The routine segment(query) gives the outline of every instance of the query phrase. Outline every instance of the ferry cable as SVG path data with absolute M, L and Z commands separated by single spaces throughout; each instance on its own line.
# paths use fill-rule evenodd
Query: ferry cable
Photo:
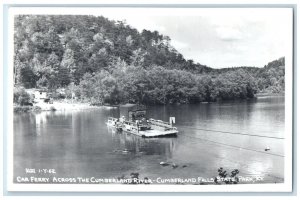
M 212 132 L 217 132 L 231 134 L 239 135 L 243 135 L 257 137 L 269 138 L 274 139 L 284 139 L 286 138 L 280 137 L 269 136 L 261 135 L 250 134 L 242 133 L 232 132 L 226 131 L 212 130 L 208 129 L 194 128 L 186 126 L 179 126 L 181 127 L 189 129 L 200 130 Z
M 200 124 L 199 122 L 199 125 L 205 125 L 210 123 L 210 120 L 202 120 Z M 182 125 L 189 126 L 193 126 L 194 124 L 194 122 L 185 122 L 183 123 L 182 124 Z M 229 121 L 231 122 L 226 122 L 234 125 L 239 125 L 241 124 L 237 122 L 233 122 Z M 260 124 L 256 124 L 255 127 L 265 127 L 265 125 Z M 281 127 L 278 125 L 272 124 L 273 127 Z
M 233 145 L 223 143 L 214 141 L 201 138 L 189 136 L 182 134 L 179 135 L 181 136 L 191 138 L 202 140 L 217 144 L 225 146 L 227 146 L 231 147 L 245 150 L 252 151 L 260 153 L 262 153 L 275 156 L 281 157 L 285 157 L 285 156 L 277 154 L 267 152 L 263 151 L 255 150 L 256 149 L 245 148 Z

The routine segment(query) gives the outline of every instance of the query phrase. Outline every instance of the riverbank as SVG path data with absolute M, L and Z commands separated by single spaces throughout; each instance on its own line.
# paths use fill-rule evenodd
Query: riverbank
M 96 105 L 91 105 L 90 103 L 86 102 L 87 103 L 77 101 L 73 102 L 68 99 L 64 99 L 66 100 L 58 101 L 54 101 L 53 103 L 49 103 L 41 102 L 33 104 L 33 106 L 24 106 L 14 105 L 14 112 L 20 113 L 24 112 L 30 112 L 51 111 L 61 111 L 80 110 L 87 109 L 104 108 L 102 107 L 108 108 L 118 106 L 120 105 L 111 105 L 113 106 L 105 105 L 100 106 Z M 253 98 L 261 98 L 265 97 L 284 96 L 284 93 L 257 93 L 255 97 Z M 198 103 L 203 104 L 211 103 L 213 102 L 200 102 Z M 227 100 L 228 101 L 237 101 L 235 100 Z M 221 101 L 223 102 L 226 100 Z M 176 104 L 180 105 L 179 103 Z
M 269 96 L 267 97 L 278 96 L 283 96 L 286 94 L 284 92 L 278 93 L 272 93 L 260 92 L 262 93 L 258 93 L 257 92 L 256 97 L 264 97 Z
M 66 102 L 60 101 L 62 102 L 55 101 L 51 104 L 43 102 L 41 102 L 37 103 L 32 106 L 14 106 L 14 112 L 22 113 L 23 112 L 32 112 L 51 111 L 66 111 L 75 110 L 92 109 L 99 108 L 99 106 L 91 106 L 91 105 L 87 103 L 83 103 L 75 102 L 74 103 L 66 101 Z

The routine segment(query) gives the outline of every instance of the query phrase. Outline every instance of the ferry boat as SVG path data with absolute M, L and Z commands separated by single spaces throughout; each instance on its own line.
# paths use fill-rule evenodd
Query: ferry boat
M 119 131 L 122 131 L 122 124 L 120 123 L 118 118 L 109 117 L 107 123 L 106 121 L 107 126 L 111 128 L 115 128 Z
M 120 131 L 122 131 L 143 137 L 153 137 L 172 136 L 176 136 L 178 132 L 177 128 L 172 125 L 175 123 L 175 118 L 170 116 L 170 122 L 166 122 L 159 120 L 151 119 L 153 118 L 147 119 L 145 118 L 146 112 L 145 107 L 138 106 L 134 104 L 129 104 L 131 105 L 126 104 L 126 105 L 120 108 L 120 113 L 124 115 L 118 119 L 118 118 L 109 117 L 107 122 L 107 126 L 115 128 Z

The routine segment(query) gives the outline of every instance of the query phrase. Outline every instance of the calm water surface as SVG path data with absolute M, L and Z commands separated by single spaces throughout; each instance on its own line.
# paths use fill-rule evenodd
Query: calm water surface
M 155 106 L 148 107 L 148 117 L 168 121 L 169 116 L 176 116 L 176 125 L 180 132 L 178 136 L 173 138 L 142 138 L 134 135 L 123 133 L 117 133 L 113 130 L 108 129 L 105 123 L 109 116 L 118 117 L 118 109 L 99 108 L 91 110 L 60 112 L 44 112 L 37 114 L 14 114 L 14 182 L 18 176 L 25 177 L 31 175 L 25 173 L 25 168 L 44 169 L 55 169 L 56 174 L 37 175 L 35 176 L 48 177 L 54 176 L 67 178 L 79 177 L 117 178 L 123 175 L 129 177 L 131 172 L 138 172 L 141 178 L 146 177 L 153 179 L 160 177 L 165 178 L 195 178 L 200 177 L 209 178 L 217 176 L 217 168 L 222 167 L 229 172 L 235 169 L 239 169 L 240 175 L 245 177 L 258 175 L 264 177 L 264 183 L 284 182 L 284 176 L 284 125 L 284 97 L 262 97 L 255 100 L 246 101 L 189 105 Z M 175 163 L 179 166 L 174 169 L 170 166 L 163 167 L 159 164 L 161 161 Z M 266 147 L 270 147 L 270 151 L 265 151 Z

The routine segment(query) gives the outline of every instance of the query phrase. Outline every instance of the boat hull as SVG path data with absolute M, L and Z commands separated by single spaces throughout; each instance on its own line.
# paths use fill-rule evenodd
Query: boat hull
M 133 134 L 139 136 L 148 138 L 151 137 L 163 137 L 176 136 L 178 132 L 177 128 L 165 122 L 157 120 L 150 119 L 148 125 L 142 124 L 138 124 L 134 122 L 130 121 L 125 121 L 119 120 L 115 118 L 110 117 L 106 124 L 107 124 L 108 127 L 117 129 L 118 131 L 122 131 Z
M 129 133 L 143 137 L 147 138 L 154 137 L 168 137 L 177 136 L 178 131 L 176 130 L 165 131 L 155 130 L 151 130 L 139 131 L 123 129 L 123 131 Z

